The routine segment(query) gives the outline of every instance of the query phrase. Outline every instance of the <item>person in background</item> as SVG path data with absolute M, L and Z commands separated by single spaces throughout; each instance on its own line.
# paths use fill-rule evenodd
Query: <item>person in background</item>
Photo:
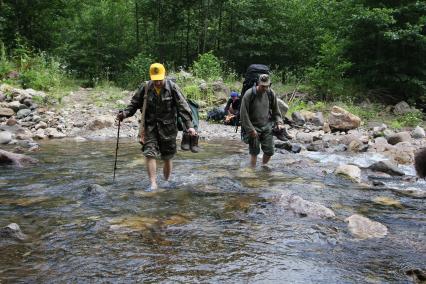
M 426 148 L 421 148 L 415 155 L 414 164 L 416 171 L 418 177 L 421 178 L 426 179 Z
M 168 183 L 172 170 L 172 159 L 176 153 L 176 139 L 178 131 L 177 124 L 177 111 L 179 113 L 187 132 L 191 136 L 196 136 L 197 132 L 194 128 L 192 120 L 192 114 L 189 106 L 176 83 L 166 78 L 166 71 L 163 65 L 159 63 L 155 63 L 150 66 L 149 72 L 151 80 L 141 86 L 135 93 L 126 109 L 118 113 L 117 119 L 121 121 L 125 118 L 133 116 L 139 108 L 141 111 L 145 100 L 147 103 L 144 121 L 144 132 L 140 134 L 140 141 L 143 153 L 146 159 L 146 164 L 150 181 L 150 185 L 147 191 L 158 189 L 156 172 L 157 166 L 156 160 L 161 159 L 164 163 L 163 172 L 164 180 Z M 148 97 L 144 100 L 145 92 Z
M 225 112 L 224 124 L 229 125 L 233 125 L 235 126 L 239 119 L 241 101 L 238 93 L 234 91 L 232 92 L 231 92 L 229 100 L 228 100 L 224 110 Z

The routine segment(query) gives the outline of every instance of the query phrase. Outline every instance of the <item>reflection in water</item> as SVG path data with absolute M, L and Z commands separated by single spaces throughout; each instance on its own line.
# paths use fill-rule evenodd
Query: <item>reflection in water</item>
M 197 154 L 179 152 L 174 162 L 174 188 L 147 194 L 140 190 L 149 184 L 139 147 L 134 141 L 124 141 L 120 145 L 116 182 L 112 184 L 112 170 L 114 158 L 114 142 L 83 142 L 56 141 L 43 145 L 37 157 L 42 163 L 36 167 L 23 169 L 1 168 L 0 215 L 1 227 L 13 222 L 18 223 L 29 238 L 26 242 L 0 240 L 2 255 L 0 259 L 0 282 L 160 282 L 241 282 L 312 283 L 407 282 L 405 271 L 424 267 L 426 250 L 424 245 L 426 214 L 423 199 L 417 199 L 390 191 L 377 192 L 360 187 L 334 177 L 327 165 L 306 158 L 302 155 L 274 155 L 270 168 L 247 169 L 247 154 L 240 151 L 243 145 L 230 141 L 214 141 L 202 144 L 203 151 Z M 276 202 L 280 194 L 290 192 L 333 209 L 337 218 L 328 220 L 300 218 Z M 362 214 L 387 226 L 390 232 L 385 238 L 359 241 L 351 236 L 343 219 L 355 213 Z M 101 194 L 84 194 L 86 187 L 95 183 L 102 185 L 106 191 Z

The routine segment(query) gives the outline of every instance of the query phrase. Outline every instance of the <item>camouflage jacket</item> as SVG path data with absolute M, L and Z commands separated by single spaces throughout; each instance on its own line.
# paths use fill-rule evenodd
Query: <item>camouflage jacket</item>
M 156 94 L 152 83 L 149 88 L 147 94 L 148 97 L 145 118 L 145 126 L 153 125 L 157 123 L 160 123 L 164 125 L 173 125 L 177 128 L 176 124 L 177 114 L 181 117 L 183 122 L 187 128 L 193 128 L 192 115 L 190 108 L 185 98 L 176 84 L 167 78 L 165 84 L 161 91 L 160 95 Z M 142 110 L 146 85 L 141 85 L 132 98 L 130 103 L 124 111 L 125 116 L 129 117 L 134 115 L 138 109 Z

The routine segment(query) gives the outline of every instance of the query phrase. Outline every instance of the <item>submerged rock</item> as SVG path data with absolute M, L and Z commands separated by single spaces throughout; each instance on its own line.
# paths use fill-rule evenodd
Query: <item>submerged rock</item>
M 391 188 L 391 190 L 397 193 L 407 196 L 415 198 L 426 198 L 426 191 L 421 189 L 412 187 L 409 187 L 405 189 L 401 188 Z
M 105 195 L 107 192 L 107 190 L 101 186 L 97 184 L 90 184 L 85 190 L 84 194 L 87 196 L 96 196 Z
M 416 268 L 408 270 L 405 273 L 407 276 L 411 278 L 414 283 L 419 284 L 426 283 L 426 272 L 420 269 Z
M 397 165 L 396 165 L 389 161 L 378 161 L 369 166 L 368 168 L 374 171 L 386 173 L 393 176 L 401 176 L 405 175 L 403 171 L 398 168 Z
M 12 223 L 7 226 L 0 229 L 0 239 L 7 239 L 20 240 L 22 241 L 26 239 L 27 237 L 21 230 L 18 224 L 14 223 Z
M 279 200 L 280 204 L 287 207 L 299 216 L 303 217 L 322 218 L 330 218 L 335 217 L 335 213 L 330 209 L 320 204 L 312 202 L 305 200 L 299 196 L 295 195 L 291 195 L 283 194 Z
M 388 231 L 386 226 L 378 222 L 370 220 L 370 219 L 357 214 L 355 214 L 344 220 L 349 223 L 348 224 L 349 231 L 356 237 L 360 239 L 379 238 L 386 236 Z
M 26 165 L 35 164 L 39 162 L 35 159 L 25 155 L 8 152 L 0 149 L 0 165 L 5 164 L 13 165 L 18 167 L 22 167 Z

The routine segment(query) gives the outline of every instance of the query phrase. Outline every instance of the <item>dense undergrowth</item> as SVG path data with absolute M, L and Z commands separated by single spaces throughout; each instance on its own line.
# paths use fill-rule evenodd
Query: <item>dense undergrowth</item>
M 40 104 L 62 104 L 63 98 L 71 91 L 88 86 L 94 90 L 88 99 L 98 106 L 117 108 L 123 107 L 123 101 L 127 95 L 124 89 L 135 90 L 148 76 L 149 64 L 154 61 L 148 56 L 139 56 L 129 62 L 127 71 L 114 82 L 106 78 L 93 78 L 90 82 L 77 79 L 72 70 L 68 70 L 67 65 L 58 58 L 49 55 L 43 52 L 37 52 L 22 44 L 9 53 L 0 43 L 0 82 L 19 87 L 45 91 L 47 95 L 45 99 L 39 101 Z M 315 70 L 311 68 L 304 76 L 297 76 L 288 71 L 273 69 L 271 76 L 274 90 L 289 106 L 288 117 L 293 112 L 302 110 L 328 112 L 333 105 L 338 105 L 359 116 L 364 121 L 372 121 L 383 122 L 396 129 L 424 124 L 424 114 L 420 111 L 415 111 L 399 116 L 391 113 L 389 107 L 379 103 L 370 102 L 362 92 L 351 83 L 334 76 L 332 70 L 327 72 L 322 77 L 320 70 Z M 240 92 L 243 78 L 227 67 L 227 63 L 219 59 L 210 52 L 200 56 L 187 71 L 170 71 L 168 75 L 176 80 L 186 97 L 197 101 L 204 109 L 223 103 L 223 99 L 219 101 L 213 90 L 213 81 L 222 81 L 230 90 Z M 326 95 L 318 90 L 327 88 Z M 200 84 L 204 84 L 206 88 L 200 88 Z

